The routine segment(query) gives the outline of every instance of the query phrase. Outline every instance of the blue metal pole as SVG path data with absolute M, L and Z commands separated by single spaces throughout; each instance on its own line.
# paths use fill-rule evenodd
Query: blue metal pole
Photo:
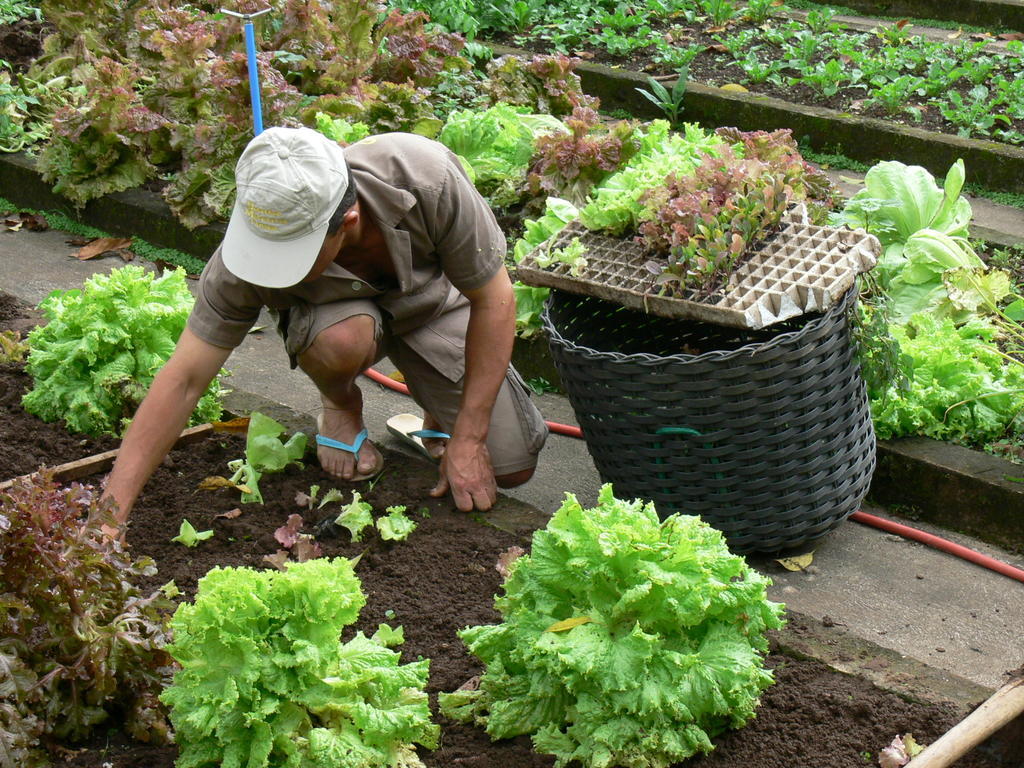
M 252 20 L 257 17 L 269 12 L 270 7 L 252 14 L 242 14 L 222 8 L 221 13 L 241 19 L 244 23 L 244 36 L 247 60 L 252 111 L 253 115 L 254 135 L 259 136 L 263 129 L 262 109 L 254 26 Z
M 250 18 L 244 24 L 245 41 L 247 56 L 249 81 L 254 127 L 254 136 L 258 136 L 263 130 L 262 110 L 257 58 L 256 51 L 254 26 Z

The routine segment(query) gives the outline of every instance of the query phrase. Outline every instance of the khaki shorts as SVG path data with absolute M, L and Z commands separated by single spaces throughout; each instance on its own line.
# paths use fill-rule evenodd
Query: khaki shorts
M 460 296 L 442 314 L 425 325 L 401 335 L 391 334 L 377 305 L 371 300 L 352 299 L 321 305 L 303 304 L 278 313 L 278 329 L 283 338 L 293 368 L 297 367 L 297 357 L 309 347 L 320 331 L 355 315 L 368 315 L 375 320 L 375 335 L 380 356 L 387 356 L 402 373 L 414 400 L 440 423 L 443 431 L 452 432 L 460 404 L 465 370 L 465 338 L 469 315 L 469 301 Z M 487 444 L 495 474 L 500 476 L 536 467 L 538 454 L 547 439 L 548 429 L 539 411 L 530 399 L 529 389 L 515 368 L 510 364 L 493 409 Z

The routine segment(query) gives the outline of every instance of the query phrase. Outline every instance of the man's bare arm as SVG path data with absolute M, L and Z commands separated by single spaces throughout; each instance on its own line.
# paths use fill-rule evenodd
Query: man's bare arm
M 141 404 L 122 442 L 117 459 L 106 485 L 104 497 L 112 498 L 119 506 L 116 515 L 119 525 L 124 523 L 144 485 L 171 448 L 185 426 L 198 401 L 232 350 L 214 346 L 200 339 L 186 327 L 173 354 L 157 374 L 147 395 Z
M 515 299 L 507 271 L 503 268 L 488 283 L 477 289 L 463 292 L 470 301 L 470 316 L 466 342 L 466 369 L 461 404 L 451 438 L 448 442 L 442 464 L 442 476 L 432 495 L 441 495 L 450 488 L 457 507 L 464 511 L 489 509 L 495 502 L 497 494 L 495 479 L 486 444 L 493 406 L 508 369 L 513 345 L 515 322 Z

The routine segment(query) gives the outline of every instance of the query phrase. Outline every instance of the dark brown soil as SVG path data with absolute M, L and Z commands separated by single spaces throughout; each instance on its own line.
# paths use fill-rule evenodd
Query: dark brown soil
M 498 620 L 491 601 L 501 582 L 494 565 L 499 554 L 512 545 L 528 546 L 529 536 L 508 533 L 482 523 L 478 518 L 455 512 L 447 502 L 428 498 L 436 470 L 428 464 L 389 452 L 386 476 L 370 490 L 360 487 L 376 511 L 397 503 L 406 505 L 419 526 L 406 543 L 387 544 L 372 534 L 361 545 L 348 543 L 348 534 L 322 540 L 325 556 L 362 556 L 357 571 L 369 600 L 355 628 L 372 633 L 380 622 L 400 623 L 406 630 L 403 659 L 431 658 L 430 694 L 454 689 L 481 670 L 454 634 L 464 626 Z M 776 670 L 778 683 L 766 692 L 757 719 L 745 729 L 720 736 L 714 753 L 687 763 L 695 768 L 787 768 L 802 764 L 827 765 L 831 768 L 861 768 L 868 763 L 861 753 L 876 753 L 896 735 L 912 731 L 921 741 L 933 740 L 957 720 L 950 709 L 910 704 L 863 681 L 833 672 L 821 664 L 773 654 L 768 663 Z M 325 488 L 338 486 L 314 466 L 265 477 L 261 483 L 266 505 L 245 505 L 241 516 L 231 521 L 215 515 L 238 506 L 237 493 L 231 491 L 199 492 L 194 489 L 205 476 L 224 473 L 227 460 L 243 455 L 240 437 L 214 437 L 196 446 L 174 452 L 150 482 L 133 515 L 127 541 L 135 554 L 154 557 L 160 570 L 144 587 L 149 591 L 173 579 L 190 600 L 200 577 L 215 565 L 263 567 L 262 557 L 278 550 L 272 533 L 295 510 L 294 495 L 316 483 Z M 471 766 L 482 768 L 551 766 L 553 760 L 533 753 L 528 738 L 492 743 L 482 730 L 442 719 L 443 738 L 440 750 L 422 753 L 428 767 Z M 176 749 L 133 744 L 116 735 L 57 764 L 69 768 L 91 768 L 108 761 L 113 768 L 171 767 Z M 185 517 L 199 530 L 214 529 L 215 536 L 192 550 L 170 540 Z M 963 766 L 994 768 L 995 763 L 967 762 Z
M 51 26 L 43 22 L 26 19 L 21 19 L 12 24 L 0 25 L 0 59 L 9 62 L 15 72 L 22 73 L 26 71 L 31 64 L 42 52 L 42 42 L 46 35 L 53 30 Z
M 96 439 L 69 433 L 62 422 L 46 423 L 25 413 L 21 406 L 21 398 L 33 385 L 22 364 L 0 363 L 0 435 L 4 436 L 0 444 L 0 480 L 32 472 L 44 465 L 60 464 L 117 447 L 117 441 L 107 438 Z M 32 327 L 42 322 L 42 315 L 36 310 L 12 296 L 0 292 L 0 330 L 16 330 L 24 337 Z
M 387 452 L 385 473 L 377 483 L 357 486 L 377 512 L 396 504 L 405 505 L 419 525 L 407 542 L 390 544 L 371 533 L 359 544 L 350 544 L 348 534 L 320 537 L 325 557 L 362 555 L 357 568 L 368 601 L 356 626 L 349 628 L 345 639 L 358 629 L 371 632 L 383 621 L 405 627 L 404 659 L 431 658 L 429 692 L 436 705 L 436 692 L 452 690 L 482 670 L 455 635 L 460 627 L 499 620 L 491 602 L 501 583 L 495 566 L 498 555 L 513 545 L 529 546 L 529 533 L 509 533 L 486 524 L 486 516 L 455 513 L 448 501 L 428 497 L 437 471 L 431 464 Z M 719 736 L 714 753 L 685 763 L 690 768 L 792 768 L 800 765 L 858 768 L 875 763 L 877 753 L 897 734 L 912 732 L 922 742 L 932 741 L 958 720 L 951 708 L 911 704 L 858 678 L 842 675 L 814 661 L 799 660 L 776 653 L 768 657 L 778 682 L 765 693 L 756 719 L 744 729 Z M 242 514 L 233 521 L 216 516 L 239 506 L 237 491 L 196 491 L 204 477 L 227 473 L 226 462 L 243 454 L 243 440 L 236 436 L 214 436 L 196 445 L 173 451 L 151 479 L 133 512 L 127 538 L 133 553 L 154 557 L 160 571 L 141 586 L 147 592 L 173 580 L 183 592 L 182 600 L 193 598 L 199 579 L 214 566 L 264 567 L 263 557 L 278 550 L 273 531 L 298 510 L 294 496 L 316 484 L 325 489 L 339 486 L 314 465 L 264 477 L 260 485 L 266 504 L 241 506 Z M 430 768 L 537 768 L 554 765 L 551 758 L 533 753 L 528 737 L 492 743 L 481 729 L 438 718 L 444 732 L 439 750 L 421 753 Z M 174 746 L 153 746 L 133 742 L 114 729 L 87 744 L 54 757 L 57 768 L 172 768 L 177 752 Z M 44 461 L 53 465 L 68 459 L 69 445 L 18 409 L 16 402 L 5 406 L 0 424 L 5 445 L 23 435 L 31 435 L 39 448 L 53 451 Z M 199 530 L 214 529 L 215 536 L 192 549 L 170 541 L 185 518 Z M 957 768 L 998 768 L 1000 764 L 979 758 L 960 761 Z M 0 381 L 0 391 L 7 392 L 20 374 L 9 365 Z M 10 304 L 0 300 L 0 330 L 10 314 Z M 310 531 L 316 516 L 306 516 Z

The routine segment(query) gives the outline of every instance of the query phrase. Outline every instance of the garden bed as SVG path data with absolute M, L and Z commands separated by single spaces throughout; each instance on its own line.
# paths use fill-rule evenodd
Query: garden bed
M 348 543 L 348 535 L 321 539 L 325 556 L 362 556 L 356 570 L 369 600 L 355 629 L 372 632 L 381 621 L 405 626 L 404 660 L 431 658 L 429 690 L 434 704 L 437 692 L 452 690 L 482 670 L 454 634 L 464 626 L 497 621 L 492 599 L 502 581 L 494 566 L 499 555 L 513 545 L 528 546 L 532 527 L 543 524 L 543 515 L 503 498 L 495 512 L 480 516 L 454 512 L 447 501 L 428 497 L 437 472 L 432 465 L 388 451 L 386 473 L 378 483 L 358 487 L 377 511 L 394 504 L 406 505 L 419 526 L 406 543 L 384 543 L 375 534 L 359 545 Z M 747 728 L 720 736 L 714 753 L 686 763 L 694 768 L 743 765 L 752 768 L 780 768 L 827 754 L 830 768 L 860 768 L 898 733 L 913 732 L 921 741 L 932 741 L 964 715 L 963 707 L 947 703 L 912 703 L 857 676 L 840 674 L 821 662 L 785 650 L 815 631 L 799 617 L 772 641 L 776 651 L 767 659 L 779 682 L 765 693 L 757 718 Z M 279 549 L 272 533 L 296 510 L 294 495 L 318 483 L 323 488 L 340 487 L 314 465 L 264 477 L 261 483 L 266 505 L 244 505 L 240 517 L 230 520 L 215 516 L 238 506 L 236 491 L 196 491 L 202 478 L 225 472 L 227 461 L 243 455 L 243 440 L 233 435 L 213 435 L 192 446 L 174 450 L 152 478 L 134 511 L 127 539 L 135 556 L 151 555 L 160 569 L 141 586 L 146 592 L 174 580 L 188 600 L 194 596 L 198 580 L 213 566 L 264 566 L 263 557 Z M 442 720 L 443 735 L 440 749 L 422 754 L 427 766 L 550 766 L 553 760 L 533 753 L 527 737 L 492 744 L 483 730 Z M 54 764 L 67 768 L 92 766 L 170 768 L 177 754 L 175 747 L 145 745 L 128 740 L 116 728 L 59 755 Z M 55 428 L 11 405 L 5 407 L 3 434 L 36 436 Z M 170 540 L 185 517 L 200 530 L 213 529 L 215 536 L 192 550 Z M 3 298 L 0 329 L 24 324 L 24 305 Z M 51 467 L 72 458 L 62 443 L 47 441 L 53 453 L 36 457 Z M 1004 765 L 994 758 L 978 756 L 961 763 L 974 768 L 993 768 Z M 918 702 L 934 702 L 941 698 L 928 689 L 913 692 Z M 23 376 L 12 363 L 3 375 Z
M 46 423 L 25 414 L 21 406 L 22 395 L 31 387 L 31 379 L 22 365 L 11 363 L 0 363 L 0 434 L 4 435 L 0 449 L 0 481 L 31 472 L 46 464 L 66 462 L 115 448 L 118 442 L 108 438 L 96 439 L 69 433 L 61 423 Z M 23 334 L 41 320 L 39 313 L 11 295 L 0 292 L 0 330 L 17 330 Z M 31 426 L 26 428 L 26 418 L 32 418 Z
M 387 474 L 371 489 L 361 488 L 376 511 L 393 504 L 405 504 L 419 526 L 406 543 L 388 544 L 374 536 L 362 544 L 347 543 L 348 535 L 322 540 L 325 556 L 362 557 L 356 570 L 369 600 L 358 623 L 350 629 L 372 632 L 381 621 L 405 626 L 404 660 L 431 658 L 429 693 L 452 690 L 482 671 L 454 634 L 464 626 L 498 621 L 491 598 L 499 589 L 500 577 L 494 566 L 498 556 L 512 545 L 529 546 L 529 528 L 509 532 L 487 524 L 485 517 L 454 512 L 447 501 L 428 498 L 435 470 L 425 463 L 387 452 Z M 818 661 L 794 658 L 778 651 L 768 658 L 779 682 L 766 692 L 757 718 L 747 728 L 720 736 L 715 753 L 686 763 L 695 768 L 744 765 L 748 768 L 779 768 L 827 754 L 830 768 L 853 768 L 866 765 L 865 752 L 874 754 L 898 733 L 912 732 L 925 742 L 935 739 L 964 714 L 950 704 L 913 704 L 858 677 L 839 674 Z M 315 467 L 266 476 L 261 482 L 266 505 L 245 505 L 241 516 L 231 521 L 215 516 L 238 506 L 237 493 L 229 491 L 197 492 L 196 487 L 206 476 L 223 472 L 226 462 L 243 454 L 244 445 L 239 437 L 218 435 L 185 449 L 175 450 L 155 474 L 134 511 L 127 539 L 134 554 L 154 557 L 160 571 L 141 586 L 148 592 L 174 579 L 186 599 L 193 598 L 198 580 L 213 566 L 265 566 L 261 559 L 279 548 L 272 534 L 296 509 L 293 496 L 317 483 L 323 488 L 339 486 Z M 553 760 L 533 753 L 527 738 L 491 743 L 483 730 L 442 720 L 443 734 L 440 750 L 422 754 L 427 766 L 549 766 Z M 85 768 L 107 763 L 113 768 L 144 765 L 148 768 L 171 768 L 177 749 L 132 743 L 115 730 L 66 754 L 56 765 Z M 170 540 L 185 517 L 199 530 L 214 529 L 215 536 L 192 550 Z M 1000 762 L 981 757 L 963 762 L 963 767 L 995 768 Z M 39 424 L 26 414 L 19 425 L 9 421 L 9 426 L 31 432 Z

